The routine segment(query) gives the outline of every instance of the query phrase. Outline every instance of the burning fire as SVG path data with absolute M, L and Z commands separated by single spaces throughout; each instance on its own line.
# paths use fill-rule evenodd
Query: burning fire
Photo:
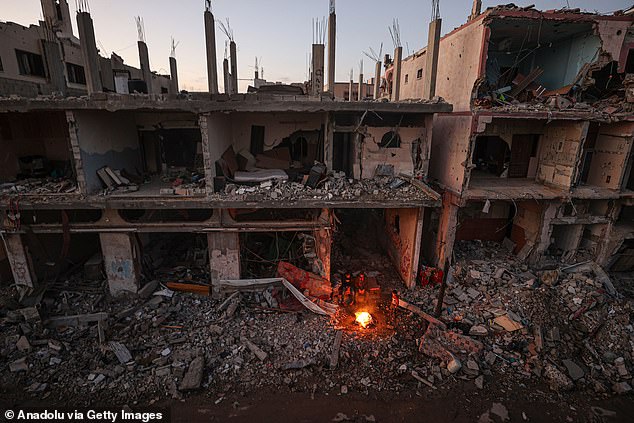
M 365 328 L 372 323 L 372 317 L 369 312 L 363 311 L 359 311 L 361 312 L 355 312 L 356 319 L 355 319 L 357 323 L 358 323 L 364 328 Z

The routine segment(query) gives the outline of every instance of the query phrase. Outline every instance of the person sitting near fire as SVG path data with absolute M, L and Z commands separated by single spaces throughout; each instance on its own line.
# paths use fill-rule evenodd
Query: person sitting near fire
M 340 286 L 340 300 L 342 304 L 347 304 L 349 300 L 353 305 L 354 301 L 352 277 L 350 273 L 345 273 Z
M 368 285 L 365 273 L 361 272 L 354 280 L 353 289 L 353 304 L 357 302 L 357 295 L 363 295 L 364 303 L 367 298 L 367 285 Z

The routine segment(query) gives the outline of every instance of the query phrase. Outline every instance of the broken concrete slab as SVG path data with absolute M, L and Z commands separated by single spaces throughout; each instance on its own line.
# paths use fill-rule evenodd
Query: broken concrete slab
M 578 364 L 573 361 L 568 359 L 563 359 L 565 360 L 562 360 L 563 365 L 567 368 L 570 378 L 574 381 L 576 381 L 584 377 L 585 376 L 585 372 Z
M 205 361 L 204 357 L 199 356 L 194 359 L 190 364 L 186 373 L 179 387 L 179 391 L 185 391 L 194 390 L 200 388 L 202 381 L 203 373 L 204 369 Z

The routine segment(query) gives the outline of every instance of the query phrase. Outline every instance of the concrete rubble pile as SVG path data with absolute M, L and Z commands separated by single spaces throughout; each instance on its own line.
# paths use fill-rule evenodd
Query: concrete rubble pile
M 521 263 L 505 250 L 494 243 L 463 242 L 459 249 L 453 280 L 448 283 L 441 320 L 447 322 L 447 331 L 454 331 L 457 336 L 467 336 L 483 345 L 482 350 L 461 346 L 447 351 L 458 356 L 458 365 L 445 358 L 444 365 L 452 364 L 456 372 L 460 369 L 460 360 L 467 360 L 467 364 L 462 366 L 462 372 L 481 389 L 485 380 L 498 377 L 503 374 L 521 381 L 546 382 L 555 391 L 578 389 L 593 392 L 598 395 L 621 394 L 631 392 L 631 373 L 634 356 L 634 329 L 631 319 L 634 308 L 631 301 L 620 299 L 600 268 L 595 273 L 593 264 L 559 269 L 536 271 Z M 414 301 L 424 305 L 433 301 L 437 291 L 418 291 Z M 436 341 L 425 336 L 420 339 L 423 344 Z
M 378 176 L 374 178 L 357 180 L 348 178 L 342 173 L 336 172 L 328 177 L 315 188 L 297 182 L 279 181 L 268 181 L 252 186 L 229 184 L 225 187 L 224 193 L 217 193 L 212 196 L 216 200 L 226 199 L 228 195 L 232 200 L 254 201 L 271 200 L 282 200 L 291 201 L 307 199 L 329 200 L 334 198 L 348 200 L 368 199 L 379 200 L 401 199 L 405 197 L 414 200 L 423 200 L 427 197 L 424 192 L 411 184 L 404 178 L 389 176 Z
M 537 271 L 519 262 L 499 246 L 472 243 L 459 246 L 456 266 L 447 288 L 443 312 L 439 321 L 426 314 L 433 310 L 438 288 L 426 287 L 397 293 L 407 307 L 390 305 L 389 284 L 381 271 L 377 276 L 385 294 L 372 313 L 377 324 L 366 329 L 357 327 L 341 307 L 333 317 L 321 316 L 302 308 L 273 310 L 278 304 L 270 288 L 235 293 L 216 299 L 206 295 L 171 290 L 157 281 L 145 285 L 136 297 L 114 300 L 97 291 L 63 290 L 45 294 L 36 307 L 21 307 L 6 301 L 1 306 L 0 376 L 6 385 L 23 387 L 24 393 L 34 398 L 66 399 L 70 393 L 87 404 L 97 395 L 122 403 L 150 403 L 202 392 L 217 402 L 230 394 L 244 394 L 262 388 L 344 395 L 350 392 L 411 392 L 416 385 L 420 394 L 453 389 L 460 379 L 483 389 L 490 383 L 512 386 L 519 382 L 550 386 L 554 391 L 583 390 L 600 397 L 630 392 L 634 341 L 631 303 L 610 295 L 604 283 L 589 266 Z
M 71 179 L 65 178 L 59 178 L 48 177 L 44 178 L 32 178 L 24 179 L 14 182 L 6 182 L 0 184 L 0 195 L 15 194 L 24 194 L 35 195 L 48 194 L 71 193 L 76 191 L 77 187 L 75 183 Z

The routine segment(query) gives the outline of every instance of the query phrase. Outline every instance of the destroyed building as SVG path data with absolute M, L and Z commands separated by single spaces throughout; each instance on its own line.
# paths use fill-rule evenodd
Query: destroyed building
M 87 39 L 94 41 L 82 45 L 79 39 L 73 32 L 68 0 L 41 0 L 43 20 L 37 24 L 26 27 L 16 23 L 0 21 L 0 93 L 5 96 L 35 97 L 39 95 L 79 96 L 87 94 L 87 83 L 99 85 L 99 91 L 122 93 L 139 92 L 167 93 L 171 87 L 170 76 L 165 76 L 149 71 L 149 58 L 147 72 L 124 63 L 123 59 L 113 52 L 109 58 L 99 55 L 94 36 L 93 22 L 88 12 L 82 11 L 76 15 L 81 38 L 85 31 Z M 87 73 L 84 61 L 84 55 L 90 55 L 97 65 L 92 73 Z M 146 44 L 140 40 L 140 50 Z
M 35 39 L 28 56 L 0 50 L 0 57 L 22 58 L 22 62 L 5 61 L 0 93 L 0 283 L 4 293 L 0 307 L 0 374 L 16 400 L 72 400 L 85 405 L 101 401 L 152 405 L 168 398 L 183 400 L 199 388 L 239 413 L 238 402 L 258 389 L 345 398 L 349 391 L 391 401 L 405 397 L 456 401 L 456 392 L 474 398 L 516 401 L 520 391 L 540 403 L 547 397 L 540 384 L 548 383 L 556 409 L 575 386 L 598 399 L 631 392 L 634 337 L 631 291 L 634 210 L 633 157 L 632 14 L 596 15 L 572 10 L 544 11 L 505 5 L 480 13 L 478 0 L 467 23 L 441 38 L 438 9 L 431 23 L 428 47 L 404 59 L 398 35 L 393 58 L 376 54 L 374 83 L 334 82 L 335 1 L 331 0 L 328 30 L 328 73 L 325 67 L 325 34 L 314 39 L 310 81 L 289 85 L 266 82 L 256 59 L 255 78 L 247 93 L 238 93 L 237 46 L 230 28 L 223 27 L 229 49 L 223 62 L 224 94 L 219 91 L 214 18 L 209 1 L 204 13 L 208 92 L 179 92 L 173 44 L 169 79 L 152 73 L 139 17 L 139 71 L 98 55 L 91 14 L 79 6 L 80 41 L 71 36 L 66 0 L 41 0 L 46 21 L 35 30 L 20 27 L 25 34 L 48 33 Z M 478 421 L 508 420 L 508 409 L 496 402 Z M 593 261 L 616 272 L 631 272 L 615 280 Z M 38 69 L 38 75 L 20 75 L 20 69 Z M 454 388 L 472 382 L 478 390 Z
M 334 229 L 350 224 L 342 217 L 349 213 L 377 230 L 375 242 L 384 246 L 405 286 L 414 286 L 421 256 L 426 264 L 432 263 L 429 249 L 423 250 L 420 245 L 433 243 L 434 232 L 430 209 L 440 206 L 440 196 L 425 184 L 430 161 L 433 114 L 452 111 L 446 102 L 387 103 L 341 102 L 324 95 L 283 94 L 262 91 L 246 94 L 209 93 L 132 95 L 108 92 L 103 80 L 89 87 L 89 97 L 79 97 L 68 91 L 65 97 L 40 96 L 32 99 L 7 90 L 0 101 L 1 119 L 3 238 L 14 281 L 23 293 L 30 293 L 56 273 L 69 270 L 68 262 L 103 263 L 111 294 L 137 292 L 148 277 L 148 261 L 161 261 L 160 253 L 152 250 L 156 244 L 189 242 L 209 256 L 203 266 L 213 281 L 275 276 L 275 267 L 252 264 L 263 252 L 253 250 L 252 244 L 265 249 L 287 247 L 272 260 L 276 263 L 285 255 L 330 281 L 330 255 Z M 86 73 L 102 75 L 102 61 L 93 54 L 85 57 Z M 88 11 L 78 11 L 78 21 L 93 22 Z M 86 31 L 85 44 L 94 45 L 94 31 Z M 148 50 L 139 48 L 142 63 Z M 235 69 L 227 79 L 237 77 Z M 301 257 L 293 257 L 301 249 Z
M 542 11 L 510 5 L 492 7 L 480 14 L 480 2 L 474 1 L 474 12 L 466 23 L 441 37 L 437 34 L 437 70 L 428 68 L 427 47 L 404 59 L 401 66 L 400 99 L 425 99 L 430 80 L 435 82 L 435 94 L 455 106 L 452 113 L 440 113 L 434 119 L 430 177 L 444 195 L 437 256 L 440 263 L 450 256 L 455 240 L 475 240 L 506 241 L 517 255 L 534 263 L 545 257 L 568 260 L 588 254 L 608 268 L 631 272 L 633 237 L 632 219 L 634 184 L 634 118 L 633 109 L 634 36 L 632 11 L 608 15 L 597 15 L 568 9 Z M 430 29 L 430 46 L 434 35 Z

